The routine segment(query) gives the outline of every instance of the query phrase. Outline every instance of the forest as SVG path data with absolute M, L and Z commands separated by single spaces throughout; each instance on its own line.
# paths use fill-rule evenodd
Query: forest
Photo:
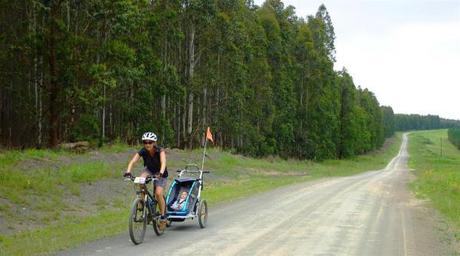
M 84 140 L 100 145 L 117 141 L 133 144 L 138 142 L 143 131 L 154 131 L 159 135 L 160 143 L 168 147 L 193 148 L 202 146 L 202 134 L 207 126 L 212 127 L 216 146 L 252 156 L 276 155 L 304 159 L 343 158 L 375 150 L 397 130 L 413 129 L 402 122 L 400 114 L 395 116 L 391 107 L 381 106 L 373 93 L 356 85 L 347 70 L 335 71 L 335 35 L 332 20 L 325 6 L 321 5 L 316 13 L 307 17 L 298 17 L 293 6 L 285 6 L 281 0 L 267 0 L 261 7 L 248 0 L 160 0 L 156 1 L 122 0 L 41 0 L 10 1 L 0 0 L 0 71 L 2 78 L 0 90 L 0 145 L 6 148 L 29 147 L 57 147 L 60 143 Z

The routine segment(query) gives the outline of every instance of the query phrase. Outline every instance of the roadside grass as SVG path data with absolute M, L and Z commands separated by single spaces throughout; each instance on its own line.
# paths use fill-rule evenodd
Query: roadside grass
M 57 157 L 68 153 L 64 151 L 43 150 L 35 149 L 27 149 L 22 151 L 16 150 L 5 151 L 5 152 L 0 151 L 0 167 L 11 167 L 15 165 L 19 162 L 23 160 L 30 159 L 37 159 L 42 160 L 46 159 L 53 160 L 57 159 Z
M 24 195 L 28 194 L 37 195 L 56 195 L 61 193 L 64 187 L 70 189 L 72 194 L 79 195 L 78 184 L 83 183 L 94 182 L 104 178 L 116 177 L 119 173 L 114 171 L 114 166 L 101 161 L 66 165 L 56 170 L 48 168 L 29 171 L 18 171 L 13 168 L 4 167 L 0 168 L 0 193 L 1 197 L 9 200 L 14 203 L 23 204 L 27 204 Z M 117 169 L 121 169 L 120 165 Z
M 283 160 L 278 158 L 256 159 L 235 155 L 225 152 L 220 152 L 220 158 L 213 161 L 206 162 L 209 169 L 221 176 L 225 176 L 230 179 L 219 181 L 214 184 L 209 184 L 203 192 L 203 196 L 207 198 L 210 205 L 221 202 L 242 198 L 257 193 L 270 190 L 282 186 L 302 182 L 315 179 L 329 177 L 348 176 L 370 170 L 378 170 L 384 168 L 392 158 L 396 156 L 399 150 L 402 139 L 402 133 L 398 133 L 390 139 L 386 148 L 364 155 L 357 156 L 349 159 L 335 160 L 328 160 L 321 162 L 290 160 Z M 216 154 L 211 149 L 211 154 Z
M 119 178 L 120 173 L 113 170 L 115 166 L 99 162 L 87 162 L 89 163 L 74 164 L 54 170 L 47 169 L 37 170 L 30 174 L 14 172 L 5 168 L 0 168 L 0 199 L 5 198 L 17 204 L 24 204 L 18 194 L 27 192 L 50 197 L 46 203 L 40 204 L 47 213 L 44 218 L 49 225 L 8 235 L 0 235 L 0 255 L 11 255 L 50 254 L 73 247 L 85 242 L 126 232 L 127 228 L 127 219 L 130 203 L 134 194 L 124 195 L 109 202 L 103 198 L 97 199 L 95 212 L 87 216 L 61 216 L 59 221 L 50 222 L 54 218 L 59 218 L 61 211 L 65 210 L 65 204 L 60 204 L 61 208 L 53 208 L 54 205 L 65 201 L 60 192 L 63 187 L 73 187 L 73 194 L 78 196 L 81 184 L 97 181 L 101 179 Z M 276 158 L 254 159 L 213 149 L 209 149 L 209 155 L 213 157 L 206 162 L 206 168 L 212 172 L 206 181 L 203 196 L 211 206 L 237 199 L 286 185 L 326 177 L 353 175 L 364 171 L 382 169 L 398 152 L 401 142 L 401 134 L 398 133 L 384 149 L 375 152 L 349 159 L 339 160 L 329 160 L 322 162 L 287 160 Z M 167 163 L 170 168 L 170 176 L 174 175 L 173 171 L 175 167 L 182 167 L 175 163 Z M 200 150 L 185 153 L 199 157 Z M 14 156 L 18 159 L 24 156 Z M 110 152 L 117 151 L 111 148 Z M 117 170 L 122 170 L 120 165 Z
M 434 207 L 440 211 L 452 224 L 457 240 L 460 240 L 460 151 L 447 140 L 447 130 L 437 130 L 433 131 L 418 131 L 410 134 L 409 147 L 409 155 L 410 153 L 409 165 L 415 172 L 417 179 L 410 185 L 418 197 L 427 198 L 433 203 Z M 441 154 L 441 139 L 442 141 L 442 157 Z
M 61 151 L 29 149 L 21 151 L 8 151 L 0 153 L 0 220 L 6 222 L 7 234 L 1 234 L 4 238 L 19 227 L 29 229 L 29 222 L 32 229 L 55 223 L 63 223 L 65 214 L 69 215 L 71 210 L 76 208 L 65 198 L 70 195 L 79 196 L 81 185 L 86 184 L 108 178 L 118 177 L 120 173 L 113 170 L 121 170 L 121 165 L 111 164 L 101 161 L 93 161 L 78 163 L 59 162 L 63 158 L 81 157 L 81 154 L 72 153 L 67 151 Z M 0 256 L 6 251 L 1 248 L 3 246 L 0 238 Z M 10 252 L 6 255 L 16 255 Z M 22 246 L 23 242 L 17 244 Z M 24 161 L 29 162 L 24 165 Z M 26 230 L 25 234 L 30 233 Z
M 369 170 L 378 170 L 384 168 L 392 158 L 396 156 L 401 144 L 402 133 L 397 133 L 389 142 L 385 149 L 378 150 L 364 155 L 357 156 L 353 158 L 337 160 L 327 160 L 320 162 L 316 162 L 308 160 L 303 161 L 293 160 L 285 160 L 278 158 L 273 158 L 255 159 L 223 152 L 218 153 L 214 150 L 210 150 L 210 154 L 215 154 L 220 156 L 216 159 L 208 160 L 206 169 L 209 169 L 221 176 L 235 177 L 256 175 L 269 176 L 311 176 L 316 178 L 326 177 L 345 176 L 354 174 Z
M 115 142 L 108 144 L 105 145 L 98 149 L 99 151 L 109 153 L 118 153 L 125 152 L 133 148 L 137 148 L 141 146 L 137 145 L 138 146 L 132 146 L 127 144 L 120 141 L 115 141 Z
M 10 236 L 0 236 L 0 255 L 20 255 L 49 254 L 84 242 L 93 240 L 118 233 L 122 230 L 126 229 L 127 218 L 129 210 L 127 208 L 108 211 L 102 211 L 86 218 L 67 218 L 58 224 L 53 224 L 44 228 L 28 232 L 23 232 Z

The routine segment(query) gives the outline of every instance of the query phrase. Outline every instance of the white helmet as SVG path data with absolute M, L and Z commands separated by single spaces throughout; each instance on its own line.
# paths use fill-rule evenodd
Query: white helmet
M 157 136 L 152 132 L 148 132 L 144 133 L 142 137 L 142 141 L 147 140 L 148 140 L 156 142 L 157 140 Z

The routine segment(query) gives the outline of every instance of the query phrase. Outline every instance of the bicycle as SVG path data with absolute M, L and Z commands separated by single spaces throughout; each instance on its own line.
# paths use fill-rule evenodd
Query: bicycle
M 131 177 L 124 180 L 129 180 L 134 182 L 134 188 L 136 192 L 136 197 L 133 202 L 130 213 L 129 220 L 129 232 L 130 238 L 133 243 L 137 245 L 143 242 L 146 230 L 147 225 L 151 223 L 155 232 L 157 236 L 161 236 L 164 232 L 164 228 L 161 228 L 160 222 L 160 218 L 161 214 L 158 208 L 158 202 L 155 198 L 149 191 L 146 185 L 151 182 L 154 184 L 157 178 L 147 177 L 148 178 L 140 177 Z M 155 184 L 153 187 L 153 192 L 155 189 Z

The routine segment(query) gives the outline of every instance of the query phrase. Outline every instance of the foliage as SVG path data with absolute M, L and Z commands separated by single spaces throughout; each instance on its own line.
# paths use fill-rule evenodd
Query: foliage
M 451 128 L 449 129 L 448 130 L 448 138 L 450 142 L 454 145 L 460 150 L 460 128 Z
M 394 114 L 395 129 L 398 131 L 419 130 L 426 130 L 446 128 L 453 127 L 460 127 L 460 121 L 458 120 L 443 119 L 436 115 L 427 115 L 409 114 L 411 115 L 403 114 Z
M 94 115 L 84 114 L 85 115 L 81 115 L 79 119 L 76 123 L 74 127 L 71 132 L 70 139 L 79 141 L 87 139 L 96 139 L 99 129 L 98 125 L 98 121 L 95 117 Z
M 325 6 L 321 5 L 316 14 L 304 19 L 295 15 L 295 8 L 277 0 L 268 0 L 261 6 L 254 5 L 252 1 L 204 1 L 182 0 L 136 1 L 131 0 L 101 1 L 1 1 L 2 7 L 0 25 L 5 31 L 0 38 L 0 67 L 3 79 L 0 89 L 0 144 L 9 147 L 55 146 L 60 142 L 82 140 L 98 141 L 102 143 L 120 140 L 134 145 L 145 130 L 158 132 L 162 144 L 172 147 L 195 148 L 201 145 L 204 128 L 212 126 L 217 146 L 253 156 L 279 155 L 284 158 L 315 159 L 341 158 L 371 151 L 381 146 L 384 138 L 393 135 L 393 115 L 390 107 L 381 109 L 373 93 L 356 87 L 347 71 L 334 72 L 335 52 L 335 35 L 332 20 Z
M 391 137 L 394 134 L 395 130 L 395 120 L 393 111 L 391 107 L 387 106 L 382 106 L 383 118 L 383 122 L 384 134 L 385 138 Z

